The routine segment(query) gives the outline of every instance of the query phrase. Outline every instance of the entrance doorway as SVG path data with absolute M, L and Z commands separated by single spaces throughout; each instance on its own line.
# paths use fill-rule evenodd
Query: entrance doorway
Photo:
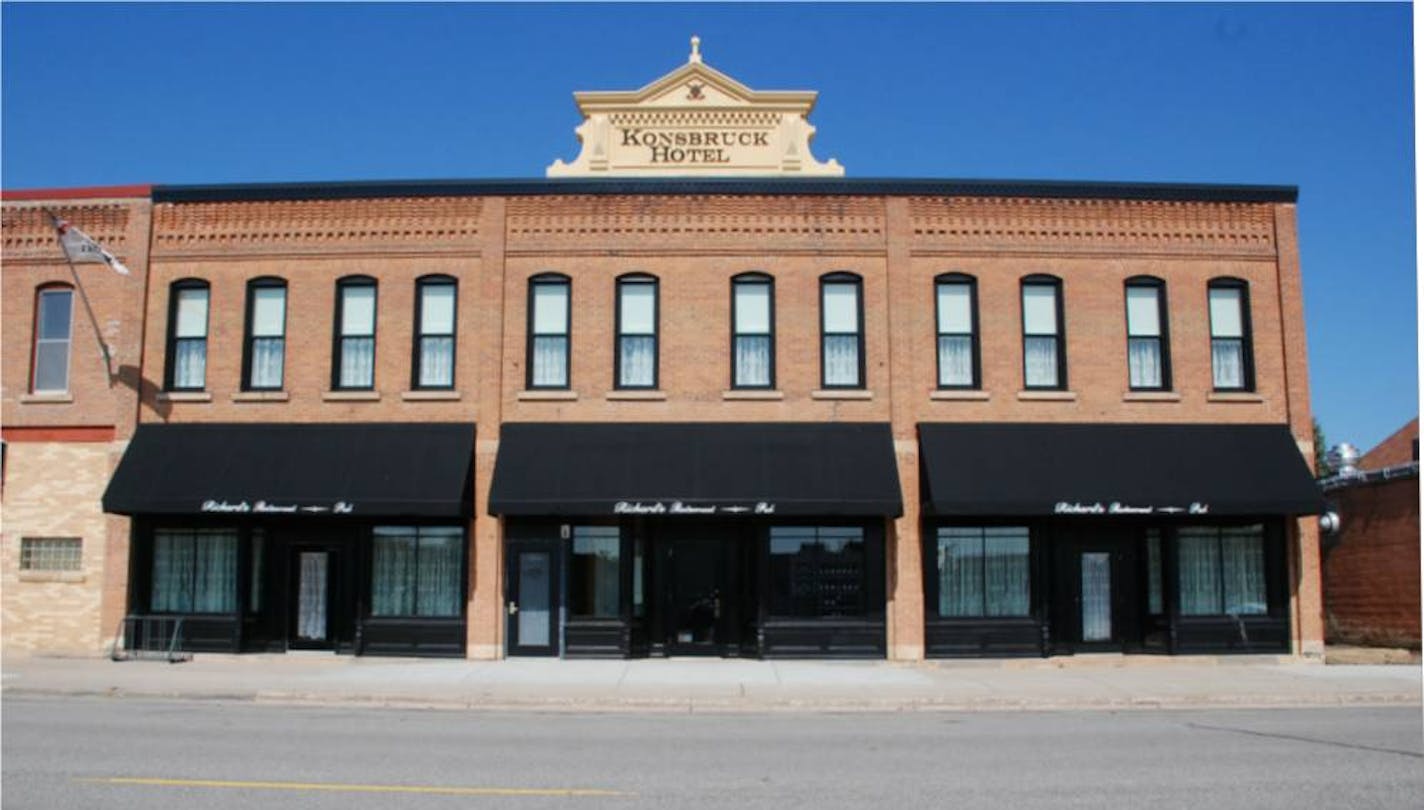
M 1142 649 L 1142 610 L 1146 596 L 1140 592 L 1144 581 L 1137 570 L 1139 560 L 1137 532 L 1113 527 L 1094 529 L 1084 528 L 1080 531 L 1063 534 L 1056 557 L 1054 579 L 1056 626 L 1054 649 L 1063 654 L 1094 652 L 1134 652 Z
M 326 549 L 307 546 L 294 546 L 290 553 L 291 587 L 288 645 L 289 649 L 334 649 L 331 611 L 333 590 L 331 586 L 332 552 Z
M 558 631 L 558 549 L 555 544 L 542 542 L 512 542 L 509 547 L 508 567 L 506 581 L 507 653 L 516 656 L 555 656 L 559 654 Z
M 726 628 L 730 623 L 724 621 L 730 606 L 729 569 L 725 543 L 714 537 L 692 535 L 673 538 L 668 545 L 670 564 L 670 603 L 668 613 L 669 653 L 681 655 L 717 655 L 730 640 Z

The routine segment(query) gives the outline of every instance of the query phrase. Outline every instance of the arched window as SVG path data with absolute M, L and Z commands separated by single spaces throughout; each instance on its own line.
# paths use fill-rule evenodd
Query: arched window
M 243 365 L 243 391 L 281 390 L 283 386 L 285 348 L 285 319 L 287 306 L 287 285 L 284 279 L 273 277 L 261 277 L 247 283 L 245 332 Z
M 210 297 L 209 282 L 199 279 L 184 279 L 171 283 L 165 361 L 165 388 L 170 391 L 202 391 L 205 386 Z
M 65 284 L 47 284 L 37 289 L 35 303 L 34 340 L 32 359 L 31 391 L 35 393 L 60 393 L 68 391 L 73 302 L 73 288 Z
M 617 280 L 615 371 L 615 389 L 654 389 L 658 386 L 659 355 L 658 327 L 659 323 L 658 279 L 653 276 L 639 273 L 620 276 Z
M 855 389 L 864 387 L 864 347 L 862 293 L 862 282 L 860 277 L 852 273 L 838 272 L 821 276 L 822 386 L 826 388 L 842 388 Z
M 526 387 L 532 389 L 568 389 L 570 382 L 570 308 L 571 284 L 568 276 L 554 273 L 546 273 L 530 277 L 528 299 L 528 323 L 526 361 L 527 374 Z
M 412 365 L 412 388 L 417 389 L 453 389 L 455 385 L 457 282 L 455 278 L 445 275 L 431 275 L 417 279 L 416 311 L 415 316 L 416 332 Z
M 376 343 L 377 284 L 374 278 L 366 276 L 350 276 L 338 280 L 337 284 L 332 373 L 332 389 L 337 390 L 369 390 L 374 388 L 374 364 Z
M 1024 369 L 1024 385 L 1026 389 L 1066 389 L 1067 385 L 1061 280 L 1051 275 L 1030 275 L 1021 280 Z
M 775 351 L 774 280 L 769 274 L 750 272 L 734 276 L 732 280 L 732 340 L 731 383 L 733 389 L 775 389 Z
M 944 273 L 935 278 L 935 286 L 938 387 L 942 389 L 976 389 L 980 387 L 979 337 L 977 306 L 977 285 L 974 277 L 960 273 Z
M 1208 287 L 1213 385 L 1217 391 L 1254 391 L 1254 371 L 1248 282 L 1235 278 L 1218 278 L 1210 281 Z
M 1136 391 L 1170 390 L 1172 386 L 1168 326 L 1166 287 L 1162 279 L 1149 276 L 1138 276 L 1125 280 L 1125 293 L 1129 388 Z

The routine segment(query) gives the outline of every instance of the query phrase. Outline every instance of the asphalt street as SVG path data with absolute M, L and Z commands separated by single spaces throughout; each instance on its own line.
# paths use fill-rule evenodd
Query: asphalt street
M 3 804 L 5 808 L 280 808 L 575 807 L 619 808 L 1066 807 L 1117 808 L 1412 808 L 1424 805 L 1424 731 L 1419 707 L 1180 711 L 809 713 L 745 714 L 517 713 L 268 706 L 246 702 L 79 698 L 6 697 L 3 706 Z

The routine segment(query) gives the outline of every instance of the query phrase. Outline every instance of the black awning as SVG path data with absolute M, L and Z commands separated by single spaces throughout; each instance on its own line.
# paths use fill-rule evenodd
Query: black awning
M 873 423 L 804 424 L 800 423 L 597 423 L 571 424 L 511 423 L 503 426 L 489 503 L 491 515 L 704 515 L 749 516 L 900 515 L 903 509 L 890 425 Z
M 1170 424 L 921 424 L 919 429 L 926 512 L 941 515 L 1007 516 L 1052 515 L 1184 515 L 1297 515 L 1323 512 L 1323 499 L 1289 430 L 1284 425 Z
M 459 517 L 472 515 L 471 469 L 475 428 L 473 424 L 397 424 L 175 424 L 139 426 L 102 499 L 105 512 L 124 514 L 194 515 L 198 514 L 385 517 Z

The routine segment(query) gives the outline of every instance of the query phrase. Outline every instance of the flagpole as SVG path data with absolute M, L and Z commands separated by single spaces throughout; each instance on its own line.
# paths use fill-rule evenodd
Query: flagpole
M 44 208 L 45 212 L 50 216 L 63 254 L 92 327 L 101 352 L 106 371 L 106 380 L 109 387 L 113 387 L 112 359 L 107 345 L 103 339 L 100 328 L 73 262 L 63 243 L 63 235 L 59 228 L 59 218 L 50 208 Z

